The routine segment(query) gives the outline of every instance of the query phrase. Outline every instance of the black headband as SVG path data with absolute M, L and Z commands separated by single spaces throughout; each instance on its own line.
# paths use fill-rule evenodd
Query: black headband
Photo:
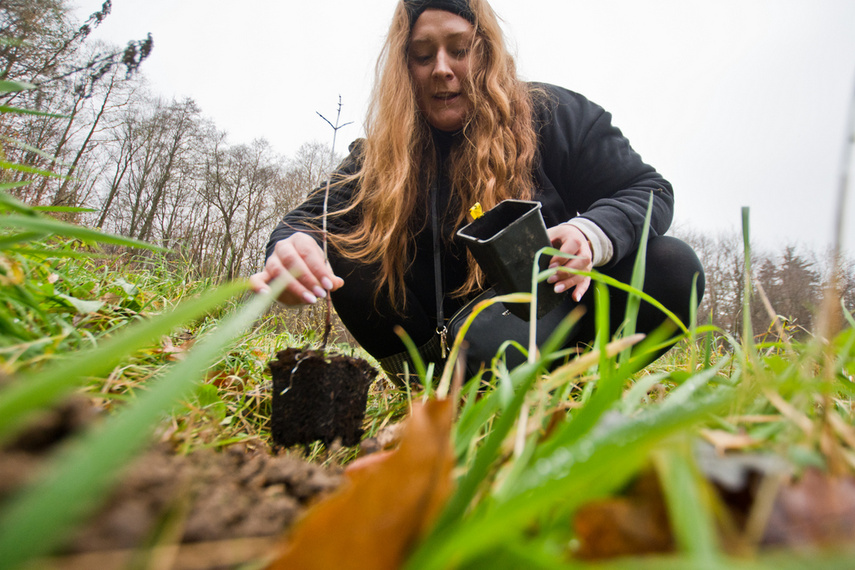
M 419 16 L 427 9 L 437 9 L 451 12 L 464 18 L 474 25 L 475 18 L 470 8 L 468 0 L 404 0 L 404 4 L 407 10 L 409 16 L 410 26 L 412 28 Z

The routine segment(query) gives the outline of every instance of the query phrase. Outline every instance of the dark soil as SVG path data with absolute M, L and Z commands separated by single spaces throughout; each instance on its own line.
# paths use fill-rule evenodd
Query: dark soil
M 344 446 L 358 445 L 363 433 L 362 427 L 369 389 L 378 372 L 365 360 L 341 355 L 329 355 L 319 351 L 288 348 L 276 354 L 276 359 L 269 363 L 273 380 L 273 391 L 271 417 L 271 433 L 275 442 L 284 447 L 300 444 L 307 445 L 319 440 L 328 446 L 337 440 Z
M 169 540 L 181 543 L 196 543 L 281 535 L 309 503 L 338 486 L 341 480 L 341 469 L 327 469 L 286 454 L 276 454 L 262 441 L 232 445 L 223 451 L 206 450 L 178 456 L 171 445 L 160 444 L 141 457 L 127 470 L 118 486 L 100 512 L 73 536 L 66 546 L 66 553 L 131 549 L 151 541 L 158 528 L 170 525 L 178 529 Z M 0 451 L 0 503 L 24 483 L 35 475 L 43 461 L 62 439 L 90 421 L 95 414 L 87 400 L 73 400 L 44 417 L 34 426 Z M 194 567 L 230 567 L 220 561 L 219 565 Z

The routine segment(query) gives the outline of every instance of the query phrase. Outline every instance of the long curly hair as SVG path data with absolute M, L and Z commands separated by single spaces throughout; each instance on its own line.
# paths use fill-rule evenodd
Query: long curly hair
M 406 303 L 404 276 L 414 252 L 414 235 L 420 228 L 413 218 L 421 204 L 425 204 L 430 182 L 436 175 L 436 153 L 429 125 L 418 108 L 416 94 L 408 69 L 407 53 L 410 36 L 410 21 L 403 2 L 399 0 L 382 53 L 376 65 L 376 78 L 365 126 L 366 139 L 362 147 L 361 170 L 339 183 L 355 182 L 358 189 L 353 202 L 340 215 L 358 207 L 360 221 L 349 233 L 330 236 L 331 243 L 344 255 L 370 263 L 379 263 L 382 269 L 378 277 L 378 291 L 385 286 L 393 306 L 403 307 Z M 453 192 L 461 204 L 467 206 L 479 201 L 486 210 L 507 198 L 529 199 L 532 195 L 532 167 L 537 151 L 537 140 L 533 120 L 533 89 L 517 78 L 515 62 L 506 47 L 498 19 L 486 0 L 470 0 L 475 32 L 471 52 L 471 67 L 464 88 L 472 104 L 472 111 L 462 130 L 461 142 L 452 148 L 449 169 Z M 473 258 L 469 256 L 467 281 L 454 295 L 465 295 L 484 286 L 484 277 Z M 466 221 L 466 208 L 460 208 L 455 227 L 461 227 Z

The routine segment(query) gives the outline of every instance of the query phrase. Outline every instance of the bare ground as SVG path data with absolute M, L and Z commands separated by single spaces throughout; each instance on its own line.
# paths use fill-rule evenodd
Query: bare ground
M 259 441 L 233 445 L 221 451 L 204 450 L 185 455 L 177 454 L 171 445 L 159 444 L 140 457 L 123 475 L 119 484 L 100 511 L 66 543 L 62 557 L 51 561 L 56 568 L 123 568 L 143 551 L 141 547 L 156 547 L 148 554 L 165 556 L 165 546 L 172 546 L 170 568 L 231 568 L 269 553 L 276 541 L 271 538 L 281 535 L 310 503 L 338 486 L 342 478 L 340 469 L 328 469 L 276 451 Z M 58 443 L 90 421 L 93 414 L 87 400 L 74 400 L 58 408 L 0 451 L 0 503 L 36 474 L 41 464 Z

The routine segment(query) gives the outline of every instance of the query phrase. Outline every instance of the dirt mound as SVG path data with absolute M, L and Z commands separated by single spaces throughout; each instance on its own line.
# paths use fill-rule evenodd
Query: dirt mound
M 232 445 L 223 451 L 205 450 L 177 456 L 171 446 L 161 444 L 150 450 L 130 466 L 100 512 L 72 537 L 66 547 L 69 553 L 130 549 L 151 541 L 159 530 L 169 525 L 174 529 L 170 540 L 183 543 L 206 542 L 279 535 L 289 526 L 307 505 L 319 496 L 336 488 L 341 480 L 340 470 L 327 469 L 284 454 L 276 455 L 264 442 Z M 55 444 L 90 420 L 93 413 L 87 401 L 76 400 L 60 407 L 0 451 L 0 503 L 33 476 Z

